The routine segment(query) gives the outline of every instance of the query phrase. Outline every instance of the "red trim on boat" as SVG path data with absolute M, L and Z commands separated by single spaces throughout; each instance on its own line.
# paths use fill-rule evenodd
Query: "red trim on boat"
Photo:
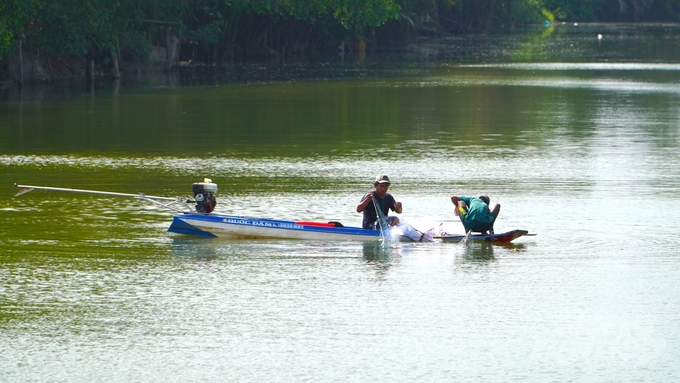
M 331 223 L 321 222 L 301 221 L 296 221 L 295 223 L 299 225 L 310 226 L 329 227 L 335 227 L 335 224 Z

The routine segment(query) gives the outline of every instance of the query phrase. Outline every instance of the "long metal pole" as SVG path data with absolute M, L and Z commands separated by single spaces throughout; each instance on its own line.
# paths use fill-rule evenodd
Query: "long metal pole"
M 101 191 L 80 189 L 69 188 L 49 187 L 42 186 L 22 185 L 15 184 L 13 185 L 21 190 L 14 196 L 16 197 L 29 192 L 36 189 L 41 190 L 69 192 L 103 195 L 116 196 L 122 197 L 143 198 L 173 201 L 179 200 L 177 198 L 168 197 L 148 196 L 142 193 L 135 194 L 112 192 Z

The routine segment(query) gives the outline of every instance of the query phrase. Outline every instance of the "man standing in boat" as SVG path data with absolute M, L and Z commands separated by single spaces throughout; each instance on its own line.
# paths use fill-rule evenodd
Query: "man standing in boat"
M 451 200 L 455 207 L 454 214 L 459 217 L 464 226 L 466 232 L 478 232 L 483 235 L 490 234 L 494 234 L 494 223 L 500 211 L 500 204 L 496 204 L 492 210 L 489 209 L 490 198 L 484 195 L 479 197 L 457 196 L 452 196 Z
M 380 213 L 385 217 L 390 226 L 396 226 L 399 222 L 399 218 L 395 216 L 388 216 L 390 209 L 398 214 L 402 214 L 402 203 L 396 201 L 394 197 L 387 192 L 390 185 L 390 181 L 388 175 L 380 175 L 376 177 L 374 184 L 374 190 L 369 192 L 362 197 L 361 201 L 357 206 L 356 211 L 363 214 L 363 222 L 362 227 L 365 229 L 381 229 L 376 224 Z

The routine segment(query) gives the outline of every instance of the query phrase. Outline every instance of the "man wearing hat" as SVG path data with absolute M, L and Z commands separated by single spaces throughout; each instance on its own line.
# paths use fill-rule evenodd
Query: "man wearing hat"
M 489 209 L 490 199 L 488 196 L 483 195 L 477 198 L 465 196 L 452 196 L 451 200 L 455 207 L 454 214 L 459 217 L 466 231 L 478 232 L 484 235 L 488 234 L 494 234 L 494 223 L 500 211 L 500 204 L 496 204 L 492 210 Z
M 397 216 L 388 216 L 390 209 L 398 214 L 402 214 L 402 203 L 396 201 L 392 195 L 386 192 L 391 184 L 388 175 L 378 175 L 374 182 L 374 190 L 369 192 L 362 197 L 361 201 L 357 206 L 356 211 L 363 214 L 363 222 L 362 227 L 365 229 L 381 229 L 377 224 L 378 218 L 378 210 L 376 210 L 376 205 L 380 210 L 390 226 L 395 226 L 400 222 Z

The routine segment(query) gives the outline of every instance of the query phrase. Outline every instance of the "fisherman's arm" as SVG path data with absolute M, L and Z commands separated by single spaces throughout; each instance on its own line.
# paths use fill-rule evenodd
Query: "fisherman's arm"
M 455 216 L 459 216 L 459 212 L 460 202 L 462 202 L 461 198 L 458 196 L 451 196 L 451 201 L 454 205 L 455 206 L 454 211 Z
M 373 196 L 372 192 L 368 192 L 364 197 L 361 202 L 357 205 L 356 211 L 359 213 L 363 212 L 371 201 L 372 201 Z

